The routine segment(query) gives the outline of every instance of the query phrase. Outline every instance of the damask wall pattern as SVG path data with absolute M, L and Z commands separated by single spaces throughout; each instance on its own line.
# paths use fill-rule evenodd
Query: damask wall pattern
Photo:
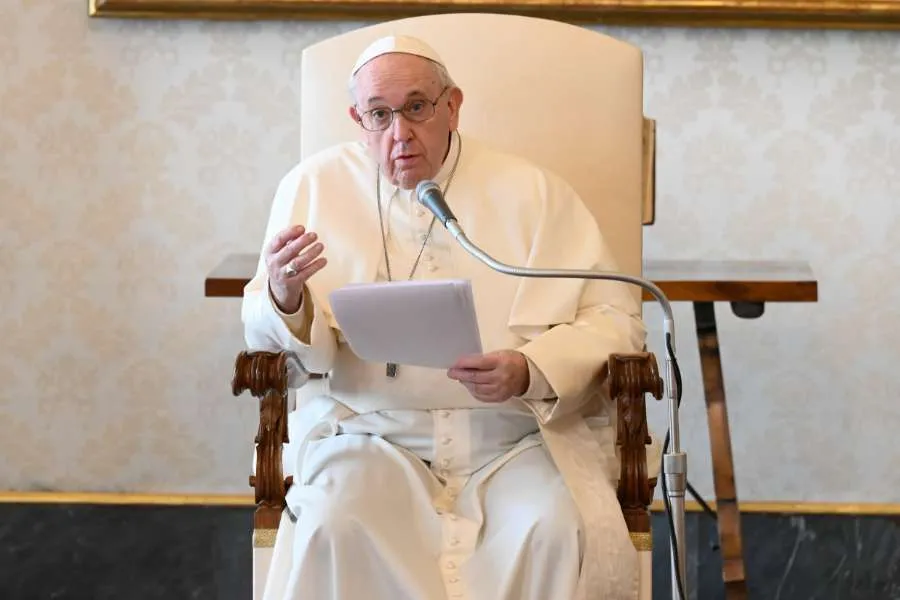
M 0 383 L 0 489 L 245 494 L 257 409 L 251 397 L 233 398 L 228 387 L 235 355 L 242 347 L 238 300 L 203 298 L 203 277 L 226 252 L 257 252 L 274 186 L 297 157 L 300 52 L 306 45 L 363 24 L 330 22 L 230 23 L 89 20 L 83 0 L 6 0 L 0 4 L 0 293 Z M 658 121 L 658 216 L 645 235 L 647 257 L 809 260 L 821 282 L 819 304 L 770 306 L 761 320 L 741 321 L 719 308 L 721 339 L 740 497 L 744 500 L 900 502 L 900 480 L 893 434 L 900 426 L 898 323 L 898 195 L 900 191 L 900 37 L 896 33 L 615 28 L 602 30 L 640 46 L 646 52 L 646 113 Z M 677 304 L 678 349 L 685 385 L 682 428 L 692 483 L 707 496 L 712 492 L 705 416 L 691 309 Z M 658 308 L 646 305 L 654 351 L 662 357 Z M 663 434 L 667 407 L 651 405 L 653 429 Z

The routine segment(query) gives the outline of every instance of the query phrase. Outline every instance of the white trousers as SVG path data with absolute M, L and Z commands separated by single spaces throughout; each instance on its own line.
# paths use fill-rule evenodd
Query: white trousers
M 567 600 L 574 596 L 581 563 L 581 520 L 569 493 L 538 436 L 529 434 L 468 472 L 437 475 L 428 436 L 420 439 L 421 444 L 396 445 L 384 437 L 350 427 L 334 435 L 312 441 L 302 451 L 288 505 L 278 533 L 265 593 L 266 600 Z

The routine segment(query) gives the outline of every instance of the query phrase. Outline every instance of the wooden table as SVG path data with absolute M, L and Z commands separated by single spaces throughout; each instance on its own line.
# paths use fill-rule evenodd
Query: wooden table
M 742 545 L 740 515 L 735 482 L 735 475 L 715 312 L 715 302 L 729 302 L 732 311 L 741 318 L 757 318 L 763 315 L 765 304 L 769 302 L 815 302 L 819 299 L 817 282 L 809 265 L 802 262 L 772 261 L 705 261 L 649 260 L 644 263 L 643 276 L 657 284 L 672 302 L 689 302 L 693 304 L 707 411 L 720 546 L 723 560 L 723 576 L 727 599 L 746 598 L 747 592 Z M 210 297 L 241 297 L 243 288 L 256 270 L 258 259 L 257 254 L 234 254 L 226 257 L 205 279 L 205 296 Z M 651 295 L 644 293 L 644 301 L 654 301 Z
M 709 429 L 719 541 L 723 563 L 723 574 L 726 596 L 729 600 L 747 598 L 747 590 L 742 547 L 741 524 L 726 402 L 723 371 L 721 363 L 715 311 L 715 302 L 728 302 L 735 314 L 742 318 L 757 318 L 763 315 L 766 302 L 816 302 L 818 298 L 817 282 L 809 265 L 801 262 L 763 261 L 645 261 L 643 276 L 655 282 L 672 302 L 680 301 L 693 303 Z

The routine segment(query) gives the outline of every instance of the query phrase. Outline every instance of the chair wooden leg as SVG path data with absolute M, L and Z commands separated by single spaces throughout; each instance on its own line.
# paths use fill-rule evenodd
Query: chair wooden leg
M 617 494 L 632 541 L 640 557 L 641 580 L 640 600 L 650 600 L 652 596 L 652 543 L 651 520 L 649 509 L 657 479 L 648 477 L 646 446 L 651 443 L 646 415 L 645 395 L 649 393 L 657 399 L 663 398 L 663 386 L 654 355 L 648 352 L 630 354 L 612 354 L 608 360 L 610 394 L 617 406 L 617 442 L 620 458 L 620 470 Z
M 713 302 L 694 302 L 694 310 L 708 420 L 720 545 L 723 562 L 723 577 L 727 600 L 741 600 L 747 597 L 747 590 L 742 548 L 741 519 L 737 497 L 728 417 L 714 306 Z
M 255 475 L 250 475 L 249 482 L 255 491 L 256 508 L 253 521 L 253 598 L 261 598 L 272 557 L 276 535 L 286 504 L 286 494 L 292 483 L 292 477 L 283 478 L 282 446 L 289 441 L 287 424 L 288 362 L 296 358 L 289 352 L 241 352 L 236 359 L 232 387 L 233 394 L 237 396 L 247 391 L 260 400 L 259 427 L 255 438 L 256 450 Z

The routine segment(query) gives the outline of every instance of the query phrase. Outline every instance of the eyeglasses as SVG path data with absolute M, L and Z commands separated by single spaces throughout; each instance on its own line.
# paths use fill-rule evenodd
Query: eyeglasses
M 402 113 L 405 118 L 412 122 L 425 122 L 435 115 L 437 102 L 450 87 L 446 86 L 433 101 L 423 98 L 410 99 L 402 108 L 395 109 L 385 106 L 373 108 L 361 114 L 359 120 L 361 126 L 368 131 L 382 131 L 390 127 L 393 122 L 395 114 Z

